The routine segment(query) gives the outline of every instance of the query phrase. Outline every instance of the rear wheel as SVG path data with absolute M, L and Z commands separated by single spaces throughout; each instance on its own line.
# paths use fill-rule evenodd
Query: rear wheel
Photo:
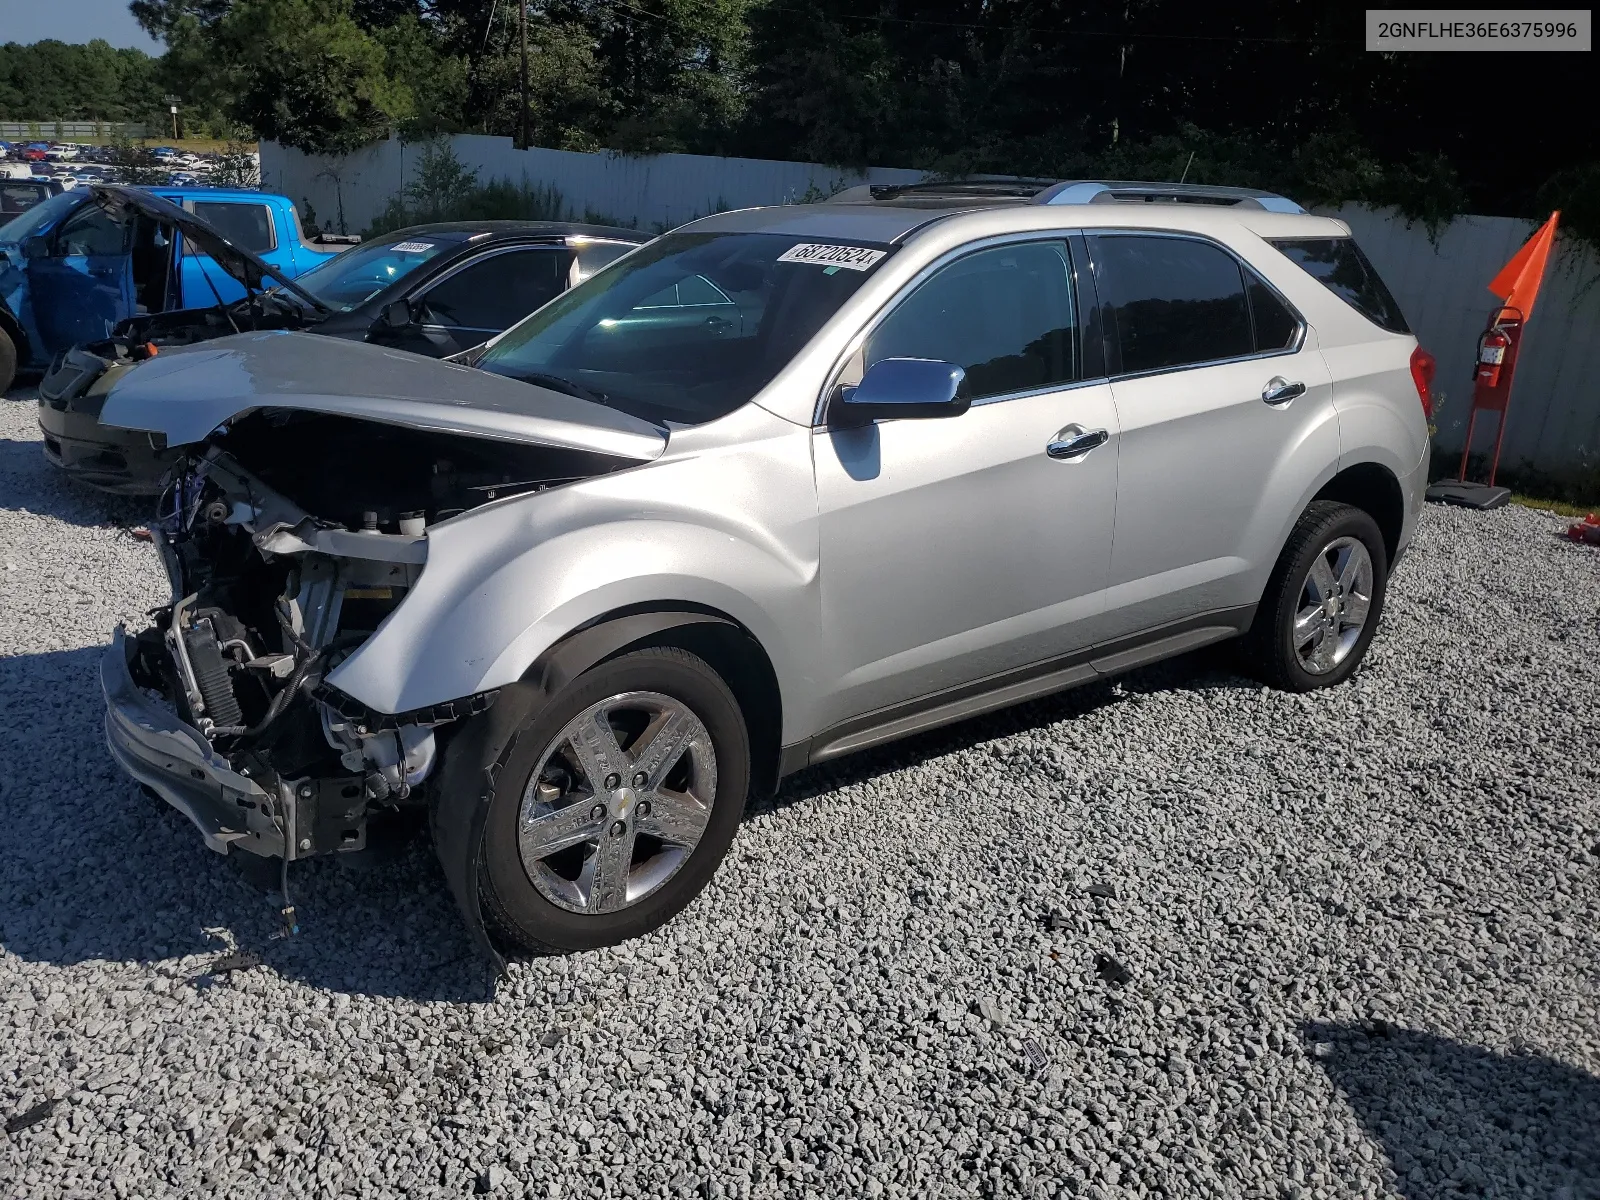
M 649 932 L 673 918 L 708 882 L 733 839 L 749 789 L 749 756 L 747 731 L 734 696 L 716 672 L 700 658 L 676 648 L 652 647 L 623 655 L 586 671 L 531 718 L 520 732 L 495 786 L 486 824 L 480 886 L 484 914 L 500 937 L 531 951 L 571 951 L 607 946 Z
M 18 354 L 16 346 L 3 327 L 0 327 L 0 395 L 4 394 L 14 381 L 17 366 Z
M 1291 691 L 1307 691 L 1343 682 L 1360 666 L 1381 617 L 1387 582 L 1387 554 L 1382 536 L 1373 518 L 1361 509 L 1331 501 L 1314 501 L 1296 525 L 1271 575 L 1246 643 L 1253 667 L 1266 683 Z

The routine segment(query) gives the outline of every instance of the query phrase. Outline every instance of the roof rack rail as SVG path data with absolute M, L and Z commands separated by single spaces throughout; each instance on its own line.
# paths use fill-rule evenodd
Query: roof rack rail
M 938 200 L 942 199 L 1003 200 L 1030 202 L 1044 189 L 1051 187 L 1056 181 L 979 177 L 959 180 L 890 184 L 864 184 L 846 189 L 829 198 L 830 202 L 849 203 L 906 199 Z
M 873 201 L 933 201 L 948 200 L 993 201 L 1055 205 L 1122 203 L 1181 203 L 1252 208 L 1285 213 L 1304 213 L 1304 208 L 1284 196 L 1258 189 L 1178 183 L 1127 181 L 1016 179 L 981 177 L 972 179 L 901 184 L 865 184 L 847 189 L 830 198 L 834 203 L 869 203 Z
M 1293 201 L 1278 194 L 1258 189 L 1194 184 L 1129 181 L 1062 181 L 1038 193 L 1035 203 L 1055 205 L 1117 203 L 1187 203 L 1256 208 L 1274 212 L 1303 213 L 1304 209 Z

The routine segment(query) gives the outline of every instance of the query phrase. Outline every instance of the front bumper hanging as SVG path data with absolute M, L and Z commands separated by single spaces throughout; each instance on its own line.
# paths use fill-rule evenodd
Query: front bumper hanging
M 198 828 L 210 849 L 226 854 L 234 844 L 261 856 L 294 857 L 294 804 L 235 770 L 213 749 L 201 731 L 181 720 L 169 707 L 150 698 L 134 682 L 130 669 L 131 644 L 120 624 L 101 663 L 101 683 L 106 705 L 105 735 L 111 754 L 124 771 L 182 813 Z

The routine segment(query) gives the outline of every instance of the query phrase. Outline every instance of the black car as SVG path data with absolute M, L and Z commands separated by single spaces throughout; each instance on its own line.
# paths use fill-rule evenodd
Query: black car
M 184 345 L 248 331 L 291 329 L 378 344 L 442 359 L 479 345 L 649 238 L 636 230 L 567 222 L 481 221 L 415 226 L 363 242 L 292 280 L 268 288 L 273 270 L 189 212 L 180 213 L 183 234 L 244 284 L 248 295 L 230 304 L 137 316 L 121 323 L 108 340 L 77 346 L 57 358 L 41 383 L 39 417 L 48 459 L 81 481 L 104 490 L 131 495 L 157 495 L 175 453 L 147 438 L 102 428 L 97 418 L 106 390 L 128 369 L 167 346 Z
M 60 182 L 55 180 L 0 178 L 0 223 L 37 205 L 64 190 Z

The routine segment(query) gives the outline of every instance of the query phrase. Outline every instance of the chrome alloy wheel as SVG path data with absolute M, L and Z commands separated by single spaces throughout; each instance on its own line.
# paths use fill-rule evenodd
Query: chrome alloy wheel
M 1302 669 L 1313 675 L 1327 674 L 1345 661 L 1361 637 L 1370 610 L 1374 579 L 1373 562 L 1363 541 L 1346 535 L 1331 542 L 1316 556 L 1303 583 L 1292 631 L 1292 645 Z
M 588 914 L 611 913 L 635 904 L 664 885 L 688 859 L 706 829 L 717 787 L 717 762 L 710 735 L 704 723 L 681 701 L 653 691 L 631 691 L 595 702 L 570 721 L 544 750 L 522 798 L 518 819 L 519 855 L 530 880 L 545 899 L 565 910 Z

